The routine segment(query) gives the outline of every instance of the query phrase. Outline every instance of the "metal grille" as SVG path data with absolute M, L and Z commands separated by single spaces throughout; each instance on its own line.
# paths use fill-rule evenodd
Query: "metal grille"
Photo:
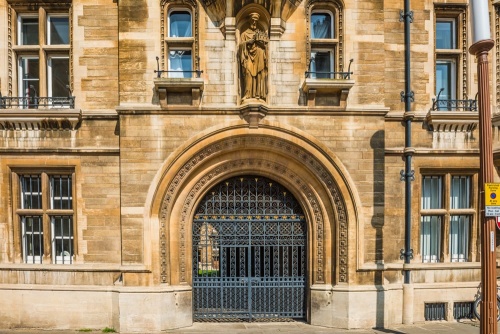
M 473 302 L 455 302 L 454 304 L 453 313 L 454 319 L 458 320 L 463 319 L 472 319 L 473 317 L 472 306 L 473 308 Z
M 199 207 L 193 223 L 193 269 L 194 319 L 199 321 L 206 320 L 222 321 L 227 320 L 282 320 L 288 318 L 305 318 L 306 227 L 304 215 L 296 200 L 286 189 L 272 181 L 262 177 L 252 176 L 232 178 L 221 183 L 209 191 Z
M 425 303 L 425 307 L 424 316 L 426 321 L 430 321 L 445 320 L 446 307 L 445 303 Z

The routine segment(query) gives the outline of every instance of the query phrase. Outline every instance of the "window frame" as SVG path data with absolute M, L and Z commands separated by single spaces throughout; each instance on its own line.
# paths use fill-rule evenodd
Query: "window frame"
M 68 61 L 68 85 L 70 84 L 69 71 L 69 64 L 70 60 L 69 59 L 69 55 L 61 55 L 56 53 L 47 57 L 46 65 L 47 67 L 47 88 L 48 96 L 50 97 L 54 97 L 53 94 L 53 71 L 52 60 L 55 59 L 67 59 Z M 65 95 L 68 96 L 70 95 L 69 92 Z M 69 104 L 68 106 L 64 106 L 69 109 Z M 55 96 L 58 97 L 64 97 L 62 96 Z
M 34 10 L 29 6 L 21 6 L 10 9 L 12 15 L 8 17 L 13 33 L 9 35 L 9 39 L 13 42 L 9 47 L 9 51 L 13 57 L 9 57 L 9 61 L 13 68 L 12 75 L 9 79 L 11 83 L 9 93 L 10 96 L 22 98 L 26 96 L 26 92 L 22 89 L 23 77 L 20 65 L 20 59 L 28 57 L 36 57 L 39 59 L 38 86 L 37 97 L 44 97 L 53 98 L 62 97 L 67 98 L 68 94 L 61 96 L 53 96 L 49 87 L 49 59 L 56 57 L 64 57 L 69 59 L 67 72 L 69 77 L 69 86 L 72 87 L 72 82 L 71 47 L 72 43 L 71 28 L 72 23 L 71 16 L 71 2 L 67 2 L 64 6 L 47 3 Z M 68 44 L 50 44 L 50 20 L 55 17 L 65 17 L 68 21 Z M 31 45 L 22 45 L 22 22 L 23 18 L 38 18 L 38 43 Z M 19 108 L 31 108 L 31 106 L 22 106 Z M 59 104 L 54 107 L 61 108 Z M 53 107 L 50 104 L 48 108 Z M 16 64 L 12 64 L 15 60 Z
M 46 33 L 45 37 L 46 39 L 45 43 L 46 45 L 55 46 L 69 46 L 70 44 L 71 37 L 70 28 L 70 19 L 69 14 L 61 13 L 49 13 L 47 14 L 46 25 Z M 68 20 L 68 43 L 64 44 L 52 44 L 51 41 L 51 34 L 50 23 L 52 18 L 63 18 L 61 17 L 69 19 Z
M 336 18 L 334 14 L 331 10 L 327 9 L 315 9 L 313 8 L 310 15 L 310 39 L 313 40 L 335 40 L 337 35 L 337 32 L 335 28 L 336 26 Z M 312 38 L 312 17 L 316 14 L 327 14 L 330 16 L 331 22 L 330 28 L 331 30 L 331 37 L 321 38 L 316 37 Z
M 197 65 L 195 60 L 198 59 L 196 54 L 197 34 L 194 15 L 194 10 L 186 5 L 180 5 L 173 3 L 165 11 L 165 20 L 166 24 L 165 31 L 165 35 L 163 38 L 162 43 L 164 43 L 164 47 L 163 62 L 164 66 L 167 70 L 167 78 L 185 78 L 189 79 L 194 77 L 194 72 Z M 186 12 L 190 14 L 191 32 L 191 36 L 187 37 L 177 37 L 170 36 L 170 32 L 171 14 L 177 12 Z M 182 72 L 169 72 L 173 71 L 170 59 L 170 51 L 191 51 L 190 63 L 191 65 L 189 70 L 182 69 Z
M 76 195 L 75 174 L 74 169 L 60 168 L 56 168 L 48 170 L 36 169 L 13 169 L 11 173 L 12 185 L 11 183 L 13 204 L 14 240 L 15 262 L 27 264 L 74 264 L 77 256 L 76 213 Z M 26 253 L 26 232 L 25 221 L 26 217 L 40 217 L 42 223 L 43 255 L 34 257 Z M 72 234 L 69 238 L 71 244 L 70 249 L 73 253 L 69 256 L 59 257 L 55 252 L 57 239 L 62 239 L 54 234 L 54 217 L 70 217 L 71 221 L 71 230 Z M 71 186 L 71 209 L 62 209 L 52 208 L 52 202 L 53 192 L 51 179 L 57 176 L 63 176 L 67 178 Z M 23 189 L 20 181 L 26 176 L 39 176 L 40 180 L 41 196 L 41 208 L 25 208 L 22 201 Z
M 447 62 L 455 65 L 450 68 L 453 70 L 450 76 L 449 86 L 452 88 L 447 99 L 452 100 L 459 100 L 468 98 L 467 94 L 468 84 L 468 64 L 469 58 L 467 46 L 468 31 L 467 30 L 467 7 L 460 5 L 436 5 L 434 13 L 434 78 L 435 96 L 437 97 L 442 87 L 438 87 L 437 68 L 437 64 Z M 453 39 L 450 48 L 438 48 L 437 41 L 437 26 L 438 22 L 453 22 Z
M 192 38 L 193 38 L 193 16 L 192 12 L 189 8 L 181 7 L 173 7 L 168 10 L 167 17 L 167 38 L 171 39 Z M 171 36 L 171 30 L 170 32 L 171 22 L 171 15 L 177 12 L 186 12 L 190 15 L 191 35 L 189 36 Z
M 339 63 L 343 52 L 341 48 L 343 41 L 343 37 L 341 33 L 343 30 L 341 26 L 343 23 L 341 17 L 341 13 L 343 9 L 340 4 L 333 0 L 332 2 L 312 5 L 308 10 L 307 25 L 307 63 L 306 71 L 310 72 L 309 77 L 314 79 L 315 78 L 322 77 L 323 75 L 318 76 L 312 68 L 313 53 L 329 51 L 331 56 L 330 72 L 339 72 L 343 70 L 343 64 Z M 328 14 L 331 18 L 331 38 L 312 38 L 312 18 L 314 14 Z M 332 73 L 329 78 L 334 79 L 337 77 Z
M 422 170 L 420 178 L 418 204 L 419 202 L 418 229 L 418 250 L 415 257 L 417 261 L 425 264 L 436 263 L 467 262 L 477 262 L 476 258 L 477 254 L 475 249 L 478 225 L 478 218 L 477 187 L 478 177 L 477 173 L 469 170 L 453 170 L 449 171 L 435 170 Z M 439 243 L 439 253 L 436 261 L 428 261 L 423 250 L 423 239 L 424 217 L 436 217 L 441 220 L 440 234 L 437 238 Z M 460 217 L 463 216 L 469 217 L 467 230 L 468 234 L 467 248 L 467 252 L 461 261 L 455 261 L 452 252 L 452 217 Z M 423 198 L 424 192 L 424 179 L 427 177 L 440 177 L 442 182 L 441 195 L 441 207 L 435 208 L 424 208 Z M 469 190 L 469 208 L 452 208 L 452 185 L 453 177 L 467 177 Z
M 38 13 L 36 15 L 32 13 L 27 13 L 29 14 L 22 14 L 18 15 L 17 20 L 16 28 L 17 34 L 17 42 L 16 44 L 20 46 L 35 46 L 40 45 L 40 38 L 39 40 L 40 32 L 40 19 Z M 35 44 L 24 44 L 23 41 L 23 35 L 22 30 L 23 25 L 22 21 L 26 18 L 36 18 L 37 20 L 37 31 L 38 35 L 37 36 L 37 41 L 39 41 Z
M 335 68 L 336 68 L 335 63 L 335 49 L 321 48 L 312 48 L 310 54 L 310 78 L 322 78 L 333 79 L 335 78 L 333 73 Z M 317 66 L 313 67 L 315 71 L 312 71 L 312 66 L 313 62 L 315 62 L 313 55 L 315 53 L 317 54 L 318 52 L 327 53 L 329 53 L 329 62 L 330 60 L 329 69 L 329 74 L 322 71 L 317 71 Z
M 192 78 L 193 76 L 193 57 L 192 50 L 191 48 L 183 47 L 173 47 L 169 48 L 167 60 L 168 77 L 171 78 Z M 190 61 L 190 65 L 189 70 L 186 69 L 182 69 L 182 71 L 175 70 L 172 66 L 170 54 L 172 53 L 170 52 L 178 52 L 181 51 L 187 51 L 191 52 L 191 55 L 189 59 Z
M 458 66 L 456 57 L 450 57 L 444 58 L 438 57 L 435 64 L 436 70 L 435 80 L 436 82 L 436 94 L 438 96 L 440 89 L 444 87 L 437 87 L 438 78 L 437 71 L 438 65 L 449 64 L 449 68 L 450 72 L 447 81 L 449 88 L 449 94 L 445 96 L 448 97 L 444 100 L 457 100 L 457 92 L 458 82 L 457 78 Z M 443 94 L 441 94 L 441 99 L 443 96 Z

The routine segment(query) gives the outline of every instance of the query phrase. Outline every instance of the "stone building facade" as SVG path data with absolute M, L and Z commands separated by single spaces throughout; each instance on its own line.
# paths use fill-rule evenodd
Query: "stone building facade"
M 445 320 L 454 321 L 473 299 L 480 279 L 478 187 L 479 164 L 476 61 L 469 53 L 471 25 L 468 1 L 425 0 L 412 2 L 411 46 L 413 171 L 411 240 L 414 256 L 410 265 L 403 265 L 405 194 L 400 178 L 405 147 L 404 108 L 400 93 L 404 88 L 404 34 L 400 14 L 404 2 L 391 0 L 261 0 L 257 1 L 187 0 L 0 0 L 0 301 L 0 328 L 110 328 L 130 332 L 156 331 L 189 326 L 196 320 L 299 317 L 314 325 L 341 328 L 362 328 L 402 323 L 403 297 L 407 314 L 413 322 L 429 320 L 428 308 L 437 309 Z M 500 2 L 491 1 L 492 33 L 497 46 L 490 52 L 494 157 L 498 164 L 500 52 Z M 411 283 L 403 296 L 403 269 L 411 270 Z

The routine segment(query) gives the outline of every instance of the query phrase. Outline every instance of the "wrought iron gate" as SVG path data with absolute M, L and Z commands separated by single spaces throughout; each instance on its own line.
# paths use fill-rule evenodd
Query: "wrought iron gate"
M 299 205 L 293 196 L 282 186 L 266 178 L 254 176 L 230 178 L 211 189 L 201 203 L 194 218 L 193 227 L 193 279 L 194 319 L 199 321 L 204 320 L 239 320 L 299 318 L 305 318 L 306 236 L 305 218 Z

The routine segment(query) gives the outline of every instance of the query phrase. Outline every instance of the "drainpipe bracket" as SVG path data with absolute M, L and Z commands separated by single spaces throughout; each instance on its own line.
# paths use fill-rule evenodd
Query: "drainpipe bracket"
M 410 11 L 406 13 L 404 13 L 404 10 L 400 10 L 400 17 L 399 21 L 402 22 L 408 17 L 410 23 L 413 23 L 413 11 Z

